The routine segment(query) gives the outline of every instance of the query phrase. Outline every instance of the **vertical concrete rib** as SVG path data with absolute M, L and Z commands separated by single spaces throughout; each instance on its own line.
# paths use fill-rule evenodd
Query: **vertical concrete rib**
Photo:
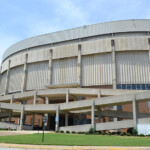
M 37 96 L 37 91 L 35 89 L 34 95 L 33 104 L 35 105 L 36 104 Z
M 81 61 L 81 52 L 82 48 L 81 44 L 78 44 L 78 53 L 77 66 L 77 83 L 81 86 L 82 81 L 80 80 L 82 80 L 81 73 L 82 66 Z
M 48 84 L 51 85 L 52 83 L 52 59 L 53 53 L 53 49 L 50 49 L 49 54 L 49 60 L 48 73 Z
M 22 90 L 20 91 L 24 92 L 26 89 L 27 73 L 27 64 L 28 58 L 28 54 L 25 54 L 25 60 L 24 65 L 24 69 L 22 77 Z
M 133 116 L 134 128 L 137 129 L 138 117 L 138 103 L 136 102 L 136 98 L 134 94 L 132 101 L 133 111 Z
M 56 128 L 55 126 L 55 131 L 58 131 L 59 129 L 59 115 L 60 111 L 60 107 L 59 104 L 56 110 L 56 115 L 55 122 Z
M 8 93 L 9 80 L 10 76 L 10 66 L 11 60 L 8 61 L 7 75 L 5 85 L 5 95 L 9 94 Z
M 91 108 L 91 125 L 95 132 L 95 101 L 93 100 Z
M 12 94 L 10 102 L 12 104 L 14 101 L 14 95 Z
M 24 105 L 22 105 L 21 113 L 20 118 L 20 130 L 24 129 L 23 128 L 23 124 L 24 114 Z
M 98 98 L 101 98 L 101 90 L 99 90 L 98 93 Z
M 69 101 L 69 89 L 67 87 L 66 92 L 66 103 L 70 102 Z

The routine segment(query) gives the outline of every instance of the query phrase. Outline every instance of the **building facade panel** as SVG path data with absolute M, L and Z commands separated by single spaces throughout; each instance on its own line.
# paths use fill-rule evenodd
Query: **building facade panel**
M 64 84 L 70 84 L 77 83 L 77 57 L 71 57 L 73 58 L 68 58 L 56 60 L 53 60 L 53 64 L 52 77 L 52 83 L 53 85 Z
M 116 57 L 117 75 L 117 84 L 149 84 L 150 82 L 150 75 L 149 77 L 150 71 L 150 66 L 149 61 L 148 52 L 145 51 L 141 52 L 135 51 L 137 52 L 122 52 L 116 53 Z
M 111 57 L 111 53 L 107 53 L 105 54 L 101 54 L 93 55 L 83 56 L 82 59 L 82 86 L 100 85 L 112 85 L 112 72 Z
M 2 73 L 0 77 L 0 94 L 6 93 L 5 92 L 5 87 L 7 75 L 7 71 L 6 71 Z
M 136 36 L 132 37 L 123 37 L 115 38 L 115 47 L 116 51 L 125 51 L 130 50 L 128 51 L 133 50 L 137 50 L 135 51 L 140 50 L 140 51 L 143 50 L 149 50 L 148 39 L 148 37 L 139 36 Z
M 27 75 L 26 91 L 27 90 L 42 89 L 44 89 L 46 84 L 48 83 L 48 61 L 44 61 L 46 62 L 41 62 L 28 64 Z
M 9 80 L 8 85 L 9 83 L 8 88 L 8 92 L 10 93 L 18 91 L 21 91 L 22 82 L 23 70 L 23 66 L 18 66 L 20 67 L 17 67 L 10 69 L 10 73 Z

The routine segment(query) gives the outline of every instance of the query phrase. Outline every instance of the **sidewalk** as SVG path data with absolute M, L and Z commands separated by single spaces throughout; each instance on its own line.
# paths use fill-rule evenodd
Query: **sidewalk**
M 36 149 L 53 150 L 150 150 L 150 147 L 121 147 L 105 146 L 58 146 L 50 145 L 52 146 L 46 145 L 32 145 L 16 144 L 6 144 L 0 143 L 0 148 L 19 148 L 30 149 L 34 149 L 38 150 Z

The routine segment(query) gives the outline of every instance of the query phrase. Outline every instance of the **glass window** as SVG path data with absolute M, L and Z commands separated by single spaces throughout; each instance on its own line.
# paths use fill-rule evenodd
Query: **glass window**
M 131 84 L 127 84 L 127 89 L 132 89 L 132 88 Z
M 150 110 L 150 100 L 148 103 L 148 107 Z
M 122 89 L 122 85 L 121 84 L 117 84 L 117 89 Z
M 132 89 L 135 90 L 136 90 L 136 84 L 132 84 Z
M 109 109 L 113 109 L 113 106 L 109 106 Z
M 118 109 L 122 109 L 122 105 L 118 105 L 117 108 Z
M 146 90 L 146 88 L 145 84 L 141 84 L 142 90 Z
M 150 84 L 147 84 L 146 87 L 147 90 L 150 90 Z
M 114 118 L 113 117 L 109 117 L 109 122 L 113 122 L 114 120 Z
M 126 84 L 122 84 L 122 89 L 126 89 Z
M 137 84 L 137 90 L 141 90 L 141 85 L 139 84 Z

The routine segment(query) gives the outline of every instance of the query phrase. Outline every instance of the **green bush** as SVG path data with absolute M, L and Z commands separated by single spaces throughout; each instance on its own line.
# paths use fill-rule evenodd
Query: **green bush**
M 146 135 L 149 137 L 150 137 L 150 134 Z
M 120 133 L 120 136 L 124 136 L 124 133 Z
M 99 132 L 95 132 L 95 135 L 99 135 L 100 133 Z
M 128 133 L 125 135 L 130 136 L 131 136 L 131 133 Z
M 72 134 L 75 134 L 75 131 L 72 131 Z
M 70 134 L 70 131 L 66 131 L 67 134 Z
M 61 129 L 60 133 L 64 133 L 63 129 L 62 131 Z
M 93 134 L 94 133 L 94 129 L 91 127 L 89 130 L 89 134 Z
M 89 135 L 88 134 L 90 133 L 88 131 L 83 134 Z
M 134 136 L 138 135 L 138 133 L 136 129 L 132 129 L 132 133 Z
M 140 134 L 139 136 L 144 137 L 145 135 L 144 134 Z
M 80 132 L 79 130 L 78 134 L 82 134 L 81 130 Z
M 101 132 L 102 136 L 103 135 L 107 134 L 105 132 Z
M 57 133 L 59 133 L 59 130 L 54 131 Z
M 111 132 L 108 132 L 107 135 L 111 135 Z

